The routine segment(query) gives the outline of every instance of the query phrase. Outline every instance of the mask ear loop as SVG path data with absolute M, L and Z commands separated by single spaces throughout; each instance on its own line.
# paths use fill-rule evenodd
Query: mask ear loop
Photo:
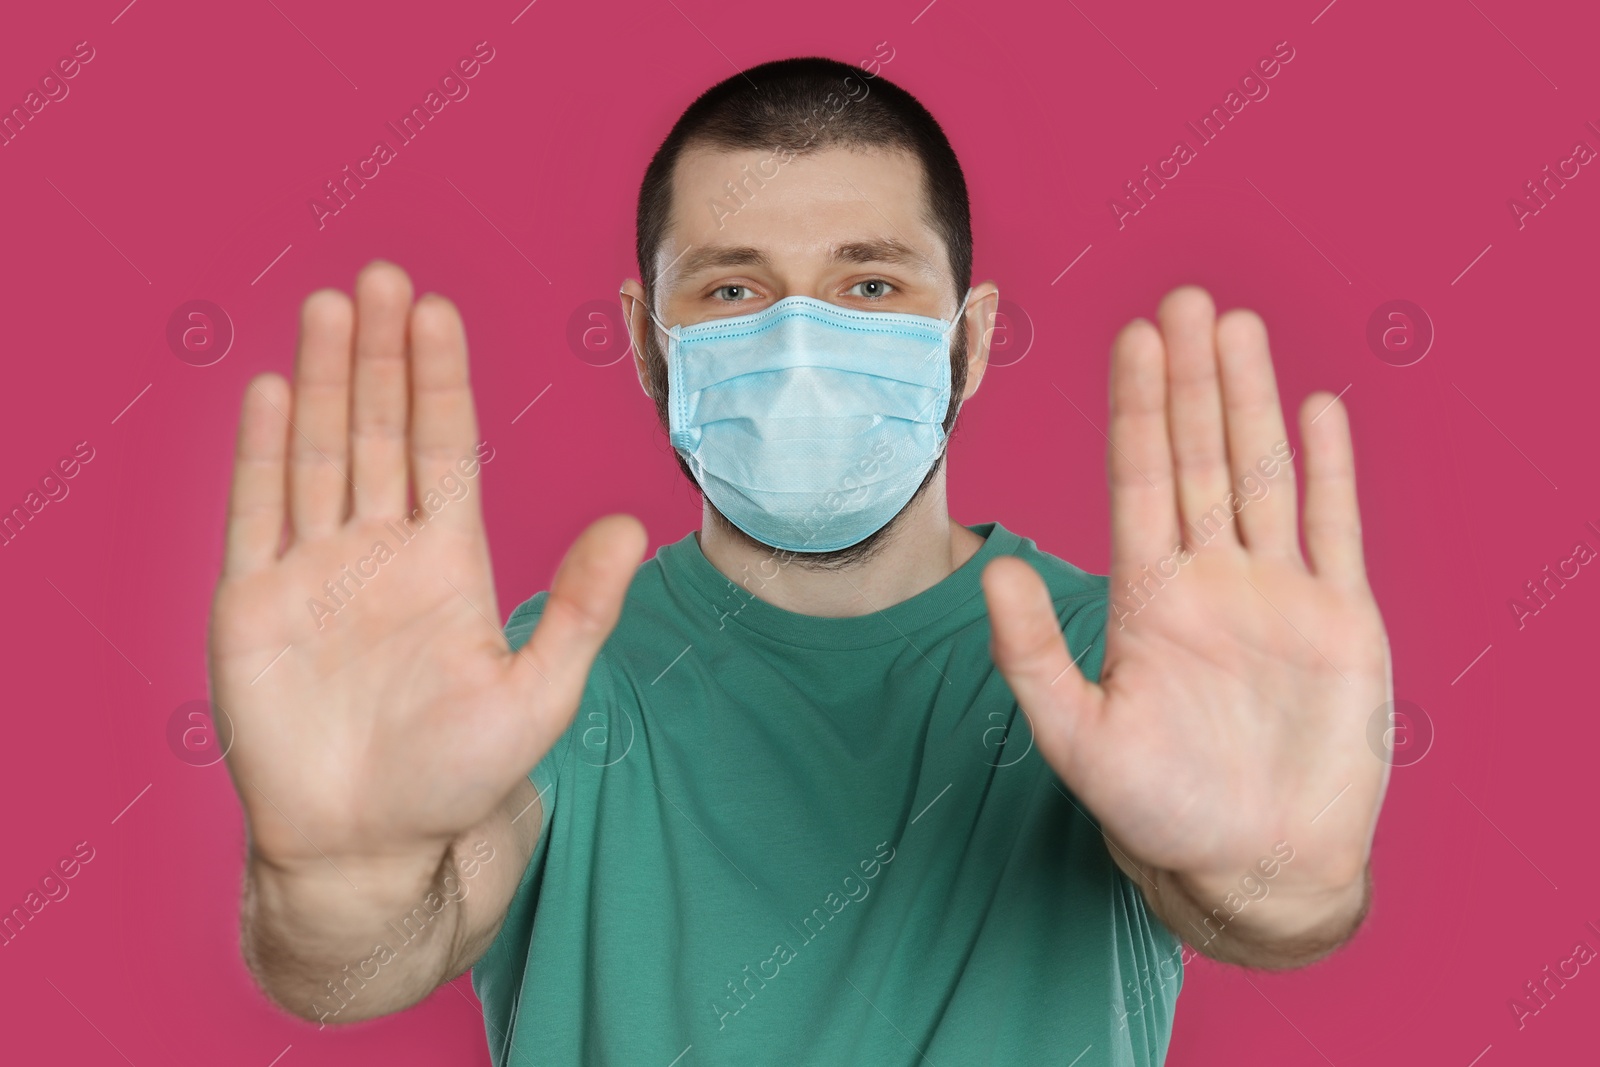
M 973 289 L 970 285 L 964 294 L 955 314 L 941 330 L 941 344 L 945 357 L 948 358 L 950 336 L 962 321 L 964 311 Z M 937 348 L 930 348 L 928 358 L 932 358 L 933 352 L 941 350 Z M 940 318 L 941 324 L 945 321 Z
M 957 312 L 951 323 L 951 333 L 963 322 L 964 312 L 974 288 L 969 285 L 963 297 Z M 951 424 L 953 428 L 959 417 L 959 412 L 963 402 L 962 398 L 956 398 L 956 412 Z M 948 444 L 948 435 L 944 435 Z M 970 344 L 970 337 L 967 342 Z
M 675 339 L 672 333 L 673 327 L 669 327 L 657 316 L 652 308 L 647 306 L 647 312 L 654 323 L 658 326 L 667 334 L 669 339 Z
M 949 337 L 960 324 L 973 288 L 969 285 L 961 300 L 956 313 L 945 328 L 941 332 L 941 343 L 938 348 L 930 349 L 928 358 L 932 358 L 935 351 L 940 351 L 948 366 L 949 356 Z M 940 421 L 941 450 L 947 446 L 949 439 L 943 428 L 943 420 Z M 956 415 L 959 416 L 961 401 L 956 399 Z M 956 424 L 952 419 L 951 426 Z
M 644 303 L 647 314 L 651 321 L 658 325 L 671 337 L 671 328 L 666 325 L 655 313 L 653 307 L 650 303 L 643 301 L 638 302 Z M 625 290 L 619 289 L 619 295 L 626 295 Z
M 947 334 L 953 334 L 963 321 L 964 312 L 972 291 L 970 284 L 952 320 Z M 950 438 L 948 433 L 944 431 L 941 419 L 940 434 L 942 439 L 941 446 L 941 452 L 947 450 Z M 961 398 L 954 398 L 956 407 L 951 423 L 952 430 L 959 417 L 959 412 L 963 402 Z M 949 352 L 948 340 L 945 344 L 945 358 L 948 363 Z

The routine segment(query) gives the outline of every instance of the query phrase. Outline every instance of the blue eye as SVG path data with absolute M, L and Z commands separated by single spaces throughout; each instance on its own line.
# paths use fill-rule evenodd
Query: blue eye
M 870 300 L 878 300 L 886 296 L 894 288 L 889 283 L 881 279 L 868 279 L 851 287 L 852 291 L 864 287 L 872 287 L 871 291 L 855 294 Z

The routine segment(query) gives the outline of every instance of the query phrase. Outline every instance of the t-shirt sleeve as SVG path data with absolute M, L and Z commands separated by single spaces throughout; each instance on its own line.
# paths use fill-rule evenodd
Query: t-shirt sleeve
M 1108 596 L 1109 580 L 1104 576 L 1084 575 L 1083 587 L 1055 601 L 1064 637 L 1081 673 L 1091 682 L 1097 682 L 1103 666 L 1109 605 Z
M 1117 885 L 1113 907 L 1119 974 L 1130 976 L 1119 992 L 1121 1003 L 1114 1007 L 1122 1025 L 1132 1031 L 1128 1039 L 1141 1045 L 1149 1063 L 1165 1062 L 1175 1002 L 1183 980 L 1183 942 L 1154 912 L 1140 887 L 1110 860 L 1108 849 L 1107 864 Z M 1102 672 L 1110 611 L 1108 576 L 1083 574 L 1079 587 L 1070 595 L 1054 600 L 1070 652 L 1086 679 L 1098 683 Z M 1099 819 L 1081 802 L 1079 812 L 1098 831 L 1104 832 Z
M 1106 594 L 1108 580 L 1104 577 L 1080 572 L 1071 592 L 1053 599 L 1068 650 L 1081 674 L 1090 682 L 1098 682 L 1103 665 L 1108 609 Z M 1102 829 L 1098 818 L 1080 803 L 1080 809 L 1097 830 Z
M 541 799 L 541 823 L 536 844 L 495 939 L 472 970 L 472 983 L 482 1005 L 492 1062 L 496 1067 L 509 1063 L 510 1035 L 515 1028 L 523 980 L 527 965 L 535 911 L 544 868 L 548 862 L 552 837 L 562 833 L 560 826 L 552 833 L 557 805 L 557 788 L 563 768 L 570 768 L 574 757 L 574 741 L 596 710 L 610 700 L 609 667 L 602 652 L 592 667 L 578 711 L 573 721 L 528 774 Z M 543 591 L 517 607 L 507 621 L 504 632 L 511 650 L 520 650 L 532 636 L 548 596 Z

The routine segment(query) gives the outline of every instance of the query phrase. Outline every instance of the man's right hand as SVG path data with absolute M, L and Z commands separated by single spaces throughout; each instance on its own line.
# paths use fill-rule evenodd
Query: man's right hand
M 267 991 L 296 1014 L 310 1014 L 303 1001 L 371 953 L 376 934 L 440 884 L 455 847 L 477 836 L 506 849 L 498 868 L 468 914 L 453 915 L 338 1018 L 362 1018 L 409 1005 L 476 958 L 503 917 L 541 819 L 527 773 L 573 720 L 594 657 L 613 627 L 646 542 L 638 521 L 611 515 L 588 528 L 566 554 L 531 640 L 513 654 L 501 630 L 478 492 L 478 437 L 462 322 L 451 302 L 431 293 L 413 304 L 411 281 L 397 266 L 379 261 L 361 271 L 354 302 L 337 290 L 319 290 L 304 301 L 293 390 L 279 375 L 262 374 L 246 389 L 228 519 L 224 568 L 212 608 L 209 653 L 212 698 L 235 728 L 227 759 L 249 823 L 250 867 L 244 920 L 246 956 Z M 518 808 L 531 817 L 517 833 Z

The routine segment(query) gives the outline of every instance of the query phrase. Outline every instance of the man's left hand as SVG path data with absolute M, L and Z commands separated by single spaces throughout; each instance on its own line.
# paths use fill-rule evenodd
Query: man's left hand
M 1393 696 L 1387 636 L 1364 570 L 1349 424 L 1343 404 L 1328 392 L 1313 393 L 1300 408 L 1306 490 L 1303 558 L 1298 535 L 1295 476 L 1263 321 L 1243 308 L 1218 317 L 1205 290 L 1182 286 L 1163 299 L 1156 324 L 1137 318 L 1120 332 L 1113 351 L 1108 467 L 1111 496 L 1110 604 L 1099 684 L 1080 674 L 1044 584 L 1032 568 L 1011 556 L 993 561 L 983 575 L 992 624 L 992 655 L 1030 721 L 1041 754 L 1101 823 L 1114 859 L 1141 887 L 1162 921 L 1205 953 L 1256 966 L 1292 966 L 1316 957 L 1349 934 L 1365 909 L 1367 862 L 1390 763 L 1368 747 L 1368 721 Z M 1292 851 L 1292 861 L 1267 866 L 1280 842 Z

